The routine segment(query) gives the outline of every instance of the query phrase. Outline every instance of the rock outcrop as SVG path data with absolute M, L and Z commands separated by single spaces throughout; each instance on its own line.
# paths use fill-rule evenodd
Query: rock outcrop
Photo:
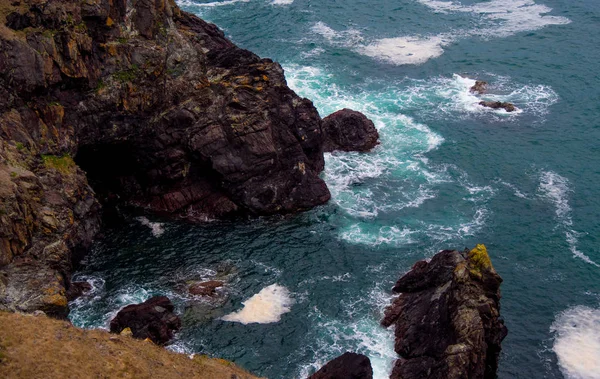
M 180 329 L 181 325 L 181 319 L 174 313 L 174 307 L 170 300 L 164 296 L 158 296 L 150 299 L 140 304 L 135 304 L 129 305 L 120 310 L 116 316 L 110 323 L 110 332 L 120 334 L 124 329 L 129 328 L 134 338 L 143 339 L 148 338 L 157 344 L 162 345 L 167 344 L 173 337 L 174 332 Z
M 330 152 L 338 150 L 345 151 L 367 152 L 376 146 L 379 142 L 379 134 L 372 121 L 368 119 L 365 115 L 359 112 L 348 109 L 343 109 L 323 118 L 324 151 Z
M 314 374 L 307 379 L 373 379 L 373 372 L 370 360 L 366 355 L 347 352 L 342 355 L 330 361 Z
M 472 87 L 470 87 L 470 92 L 482 94 L 486 92 L 488 83 L 484 81 L 480 81 L 478 79 Z
M 513 104 L 508 102 L 492 101 L 480 101 L 479 105 L 490 108 L 495 109 L 503 109 L 507 111 L 508 112 L 512 112 L 516 110 L 516 108 Z
M 224 283 L 223 281 L 215 280 L 206 281 L 194 283 L 189 287 L 189 293 L 193 295 L 204 296 L 214 296 L 217 288 L 223 287 Z
M 243 214 L 267 215 L 305 210 L 327 201 L 331 195 L 319 175 L 323 168 L 321 120 L 311 101 L 299 97 L 287 87 L 281 65 L 233 45 L 217 27 L 179 9 L 173 0 L 22 0 L 1 2 L 0 11 L 0 310 L 32 311 L 39 309 L 62 318 L 68 313 L 67 299 L 73 262 L 88 247 L 101 226 L 101 203 L 106 209 L 124 205 L 194 221 Z
M 435 379 L 480 378 L 495 379 L 502 339 L 507 335 L 507 330 L 499 315 L 500 287 L 502 280 L 493 267 L 484 245 L 478 245 L 474 250 L 461 252 L 448 250 L 438 253 L 429 261 L 420 261 L 394 285 L 393 291 L 400 294 L 386 310 L 382 324 L 387 327 L 395 324 L 395 350 L 400 356 L 394 366 L 391 378 L 428 378 Z

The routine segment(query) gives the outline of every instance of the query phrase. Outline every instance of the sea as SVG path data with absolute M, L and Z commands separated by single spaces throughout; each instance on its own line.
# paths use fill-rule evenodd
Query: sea
M 497 272 L 503 277 L 501 312 L 509 331 L 500 358 L 498 378 L 600 378 L 600 2 L 596 0 L 319 0 L 177 0 L 180 7 L 218 25 L 235 44 L 282 63 L 289 87 L 312 101 L 322 117 L 345 107 L 360 111 L 374 121 L 382 142 L 370 153 L 336 152 L 326 155 L 323 176 L 333 195 L 329 203 L 299 215 L 244 219 L 195 225 L 132 215 L 123 225 L 106 229 L 73 278 L 92 282 L 92 293 L 71 303 L 71 321 L 83 328 L 105 328 L 121 307 L 159 295 L 169 295 L 184 323 L 170 349 L 188 354 L 204 354 L 227 359 L 258 375 L 270 378 L 306 378 L 329 360 L 349 350 L 369 356 L 376 378 L 388 377 L 395 359 L 393 330 L 380 326 L 383 310 L 393 297 L 391 287 L 416 261 L 430 258 L 442 249 L 462 249 L 485 243 Z M 188 295 L 188 284 L 212 278 L 226 282 L 212 301 Z M 515 112 L 488 109 L 477 104 L 482 100 L 507 101 L 518 107 Z M 488 81 L 488 92 L 480 95 L 468 91 L 476 80 Z

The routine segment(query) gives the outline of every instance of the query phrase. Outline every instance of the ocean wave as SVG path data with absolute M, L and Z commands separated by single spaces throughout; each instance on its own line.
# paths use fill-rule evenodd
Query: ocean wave
M 541 4 L 537 4 L 531 0 L 495 0 L 469 5 L 463 5 L 458 2 L 431 0 L 417 0 L 432 9 L 437 13 L 468 13 L 474 15 L 473 22 L 477 26 L 471 29 L 426 36 L 402 36 L 369 40 L 359 31 L 355 29 L 336 31 L 322 22 L 316 23 L 312 31 L 321 35 L 331 44 L 348 48 L 360 54 L 392 64 L 399 65 L 411 64 L 416 65 L 425 63 L 430 59 L 440 57 L 444 52 L 444 47 L 469 37 L 498 38 L 508 37 L 521 32 L 536 30 L 551 25 L 562 25 L 570 23 L 569 18 L 547 15 L 553 9 Z
M 559 365 L 562 372 L 565 377 L 571 379 L 600 379 L 600 309 L 596 309 L 584 306 L 577 306 L 568 309 L 558 315 L 555 320 L 550 329 L 555 335 L 553 350 L 557 356 Z
M 569 185 L 568 179 L 552 171 L 542 171 L 540 175 L 540 183 L 538 189 L 540 196 L 549 201 L 554 205 L 556 218 L 560 226 L 564 231 L 566 241 L 573 255 L 594 266 L 600 267 L 600 265 L 592 260 L 585 254 L 578 249 L 578 236 L 581 234 L 572 228 L 573 224 L 571 213 L 572 210 L 569 204 L 569 195 L 572 191 Z

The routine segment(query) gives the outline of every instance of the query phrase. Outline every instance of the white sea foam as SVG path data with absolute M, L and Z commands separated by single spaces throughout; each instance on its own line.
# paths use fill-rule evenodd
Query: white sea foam
M 242 303 L 245 307 L 241 310 L 222 317 L 224 321 L 238 322 L 243 324 L 258 323 L 265 324 L 279 322 L 283 314 L 290 312 L 293 301 L 288 290 L 284 287 L 277 284 L 274 284 L 262 289 L 261 291 Z
M 295 1 L 293 0 L 273 0 L 271 3 L 271 4 L 276 5 L 289 5 L 293 3 Z
M 141 224 L 150 228 L 152 233 L 154 237 L 159 237 L 165 232 L 164 227 L 162 223 L 155 222 L 151 222 L 148 218 L 141 216 L 143 217 L 138 217 L 137 219 Z
M 600 265 L 593 261 L 585 254 L 578 249 L 578 236 L 581 234 L 572 228 L 573 224 L 571 213 L 572 210 L 569 204 L 569 193 L 573 191 L 570 189 L 568 179 L 563 177 L 556 173 L 551 171 L 542 171 L 540 177 L 540 184 L 538 190 L 542 197 L 548 200 L 554 205 L 556 217 L 560 227 L 564 230 L 566 241 L 573 255 L 594 266 L 600 267 Z
M 380 39 L 358 49 L 357 51 L 364 55 L 397 65 L 412 64 L 421 64 L 432 58 L 436 58 L 442 55 L 444 51 L 443 47 L 451 43 L 452 39 L 442 35 L 430 37 L 408 36 Z
M 487 38 L 507 37 L 521 32 L 535 30 L 551 25 L 562 25 L 570 23 L 569 18 L 547 15 L 553 9 L 541 4 L 537 4 L 532 0 L 495 0 L 468 5 L 463 5 L 459 2 L 432 0 L 417 0 L 438 13 L 449 13 L 456 12 L 472 14 L 475 27 L 470 30 L 426 36 L 402 36 L 372 40 L 362 43 L 366 39 L 357 29 L 349 29 L 345 31 L 336 31 L 320 21 L 313 27 L 313 31 L 323 36 L 332 44 L 352 49 L 358 53 L 396 65 L 415 64 L 422 64 L 430 59 L 438 57 L 443 54 L 445 47 L 462 39 L 475 36 Z
M 569 379 L 600 379 L 600 309 L 596 309 L 583 306 L 577 306 L 568 309 L 557 316 L 550 329 L 555 335 L 555 337 L 553 349 L 557 356 L 559 365 L 564 376 Z

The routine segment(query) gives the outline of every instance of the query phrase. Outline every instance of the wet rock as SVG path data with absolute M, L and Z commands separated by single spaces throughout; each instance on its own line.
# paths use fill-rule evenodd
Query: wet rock
M 142 340 L 149 339 L 155 343 L 161 345 L 168 343 L 173 337 L 173 333 L 180 329 L 181 325 L 181 321 L 177 315 L 173 313 L 174 307 L 169 299 L 164 296 L 158 296 L 150 299 L 143 303 L 126 306 L 118 312 L 117 316 L 110 322 L 110 332 L 119 334 L 129 327 L 133 337 Z
M 78 298 L 92 290 L 92 285 L 87 282 L 84 281 L 80 282 L 71 282 L 69 288 L 66 293 L 66 298 L 67 296 L 68 301 L 72 301 Z
M 479 81 L 479 80 L 470 88 L 470 92 L 482 94 L 486 92 L 488 83 L 484 81 Z
M 516 108 L 513 104 L 508 102 L 492 101 L 482 101 L 478 104 L 485 107 L 488 107 L 494 109 L 504 109 L 508 112 L 512 112 L 516 110 Z
M 379 142 L 379 134 L 372 121 L 368 119 L 365 115 L 359 112 L 348 109 L 343 109 L 330 115 L 323 119 L 324 151 L 331 152 L 336 150 L 365 152 L 370 150 L 376 146 Z
M 401 293 L 386 310 L 382 325 L 387 326 L 395 325 L 395 350 L 400 356 L 394 366 L 391 378 L 480 378 L 495 379 L 502 339 L 508 334 L 500 315 L 500 285 L 502 280 L 493 267 L 484 245 L 478 245 L 472 250 L 463 252 L 446 250 L 435 255 L 429 262 L 423 261 L 417 262 L 410 271 L 398 280 L 392 291 Z
M 193 295 L 206 296 L 214 296 L 216 292 L 216 289 L 223 286 L 224 282 L 216 280 L 211 280 L 209 281 L 201 282 L 192 284 L 189 288 L 189 292 Z
M 370 360 L 366 355 L 347 352 L 342 355 L 330 361 L 314 374 L 307 379 L 373 379 L 373 373 Z

